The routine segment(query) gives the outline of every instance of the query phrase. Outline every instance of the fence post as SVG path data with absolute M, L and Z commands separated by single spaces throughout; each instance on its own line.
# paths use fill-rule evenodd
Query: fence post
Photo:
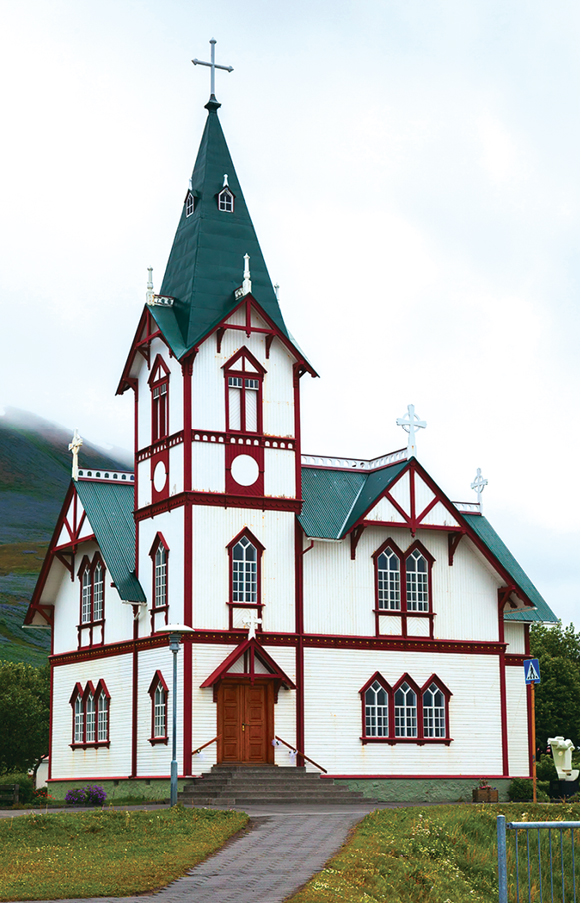
M 498 866 L 499 898 L 499 903 L 508 903 L 507 871 L 506 850 L 506 820 L 504 815 L 497 815 L 497 834 Z

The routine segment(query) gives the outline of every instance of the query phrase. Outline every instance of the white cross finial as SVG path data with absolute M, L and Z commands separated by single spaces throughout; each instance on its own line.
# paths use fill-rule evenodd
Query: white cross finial
M 146 303 L 151 304 L 154 300 L 154 296 L 152 276 L 153 268 L 148 266 L 148 278 L 146 294 Z
M 243 625 L 248 628 L 248 640 L 252 639 L 256 637 L 256 629 L 258 625 L 262 623 L 262 621 L 255 612 L 251 612 L 243 621 Z
M 210 40 L 211 50 L 211 62 L 204 62 L 197 59 L 192 60 L 193 65 L 200 65 L 210 67 L 211 71 L 211 98 L 215 98 L 215 69 L 219 69 L 231 72 L 233 71 L 233 67 L 219 65 L 215 63 L 215 46 L 216 42 L 215 38 Z
M 410 404 L 407 408 L 407 420 L 405 415 L 401 418 L 397 418 L 396 423 L 398 426 L 402 426 L 409 435 L 407 450 L 407 457 L 416 456 L 417 452 L 416 445 L 416 439 L 415 434 L 417 429 L 426 428 L 427 424 L 426 421 L 422 421 L 415 412 L 414 405 Z
M 252 285 L 251 281 L 250 274 L 249 262 L 250 258 L 248 254 L 244 254 L 244 265 L 243 282 L 242 286 L 244 295 L 251 293 L 252 289 Z
M 488 480 L 483 478 L 481 473 L 481 469 L 477 467 L 477 473 L 475 478 L 471 484 L 471 489 L 477 492 L 477 500 L 481 510 L 482 510 L 482 494 L 484 487 L 488 485 Z
M 72 452 L 73 459 L 72 468 L 72 479 L 76 481 L 78 480 L 78 456 L 81 445 L 82 447 L 83 441 L 76 428 L 71 442 L 68 447 L 68 450 Z
M 228 174 L 224 174 L 223 179 L 223 187 L 229 187 L 228 178 Z

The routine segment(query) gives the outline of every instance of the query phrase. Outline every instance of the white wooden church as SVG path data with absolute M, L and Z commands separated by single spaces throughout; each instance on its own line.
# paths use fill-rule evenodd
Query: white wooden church
M 26 618 L 27 626 L 52 629 L 52 693 L 49 784 L 57 797 L 72 785 L 95 782 L 127 791 L 127 781 L 151 784 L 169 777 L 171 753 L 172 661 L 166 625 L 183 623 L 194 630 L 183 637 L 178 660 L 178 758 L 180 778 L 203 773 L 219 762 L 293 767 L 305 755 L 351 786 L 374 786 L 375 794 L 398 798 L 398 785 L 414 786 L 421 799 L 428 784 L 528 776 L 531 768 L 527 700 L 523 674 L 530 622 L 557 620 L 476 504 L 453 503 L 408 450 L 395 451 L 370 461 L 311 456 L 302 451 L 300 396 L 302 380 L 317 375 L 286 328 L 218 118 L 219 104 L 212 92 L 205 126 L 159 295 L 149 282 L 146 302 L 120 378 L 118 393 L 134 393 L 134 473 L 90 472 L 77 465 Z

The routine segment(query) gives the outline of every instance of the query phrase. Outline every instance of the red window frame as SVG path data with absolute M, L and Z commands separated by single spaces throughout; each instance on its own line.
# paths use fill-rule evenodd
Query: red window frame
M 225 419 L 227 432 L 239 434 L 244 433 L 254 436 L 263 433 L 263 381 L 266 371 L 246 347 L 242 347 L 223 367 L 225 382 Z M 240 426 L 231 426 L 229 382 L 230 378 L 240 379 L 242 383 L 240 389 L 241 393 L 240 410 Z M 256 430 L 249 429 L 246 422 L 247 418 L 246 385 L 247 380 L 258 380 L 258 389 L 247 390 L 257 393 L 257 403 Z M 247 367 L 246 362 L 251 366 Z
M 376 620 L 376 636 L 385 635 L 381 633 L 379 627 L 380 618 L 386 616 L 401 618 L 401 636 L 408 636 L 408 618 L 429 618 L 429 638 L 433 638 L 433 614 L 432 569 L 435 559 L 419 540 L 414 541 L 404 553 L 392 538 L 388 537 L 384 542 L 372 555 L 375 572 L 374 584 L 375 588 L 375 604 L 374 613 Z M 379 557 L 388 549 L 398 556 L 400 563 L 400 609 L 381 608 L 379 596 Z M 408 608 L 407 577 L 407 559 L 416 550 L 420 552 L 427 562 L 427 583 L 428 605 L 427 610 L 416 610 Z
M 152 560 L 152 602 L 150 611 L 151 625 L 152 632 L 155 632 L 155 618 L 157 614 L 165 614 L 165 624 L 168 625 L 169 601 L 169 559 L 170 551 L 169 546 L 162 533 L 158 532 L 151 547 L 149 554 Z M 157 552 L 161 545 L 165 552 L 165 601 L 163 605 L 158 605 L 157 581 L 156 568 L 156 560 Z
M 72 749 L 82 748 L 83 749 L 89 748 L 110 747 L 110 708 L 111 698 L 104 680 L 100 679 L 95 687 L 90 680 L 84 687 L 78 682 L 76 683 L 69 701 L 72 708 L 72 741 L 70 745 Z M 103 693 L 107 701 L 106 716 L 106 739 L 99 741 L 99 700 Z M 94 700 L 94 738 L 87 741 L 87 704 L 90 697 Z M 83 724 L 81 740 L 77 738 L 76 725 L 76 701 L 81 699 Z
M 151 426 L 152 444 L 166 438 L 169 434 L 169 392 L 170 370 L 161 355 L 157 355 L 148 381 L 151 392 Z
M 263 602 L 262 604 L 261 567 L 262 555 L 265 549 L 263 545 L 246 526 L 240 533 L 235 536 L 227 546 L 229 561 L 229 595 L 228 599 L 229 615 L 229 629 L 246 629 L 241 627 L 234 627 L 234 616 L 235 610 L 256 611 L 258 617 L 262 618 Z M 243 538 L 247 539 L 256 550 L 256 599 L 252 602 L 239 601 L 234 599 L 234 548 Z M 258 625 L 256 632 L 260 632 L 262 625 Z
M 80 597 L 79 622 L 77 626 L 78 640 L 78 648 L 86 648 L 90 646 L 99 646 L 104 645 L 105 619 L 105 577 L 107 570 L 103 558 L 98 550 L 91 560 L 88 555 L 83 556 L 77 575 L 80 582 Z M 101 617 L 95 619 L 95 573 L 99 565 L 101 569 L 101 589 L 102 593 L 101 606 Z M 89 603 L 90 615 L 89 620 L 83 620 L 84 594 L 84 574 L 89 574 L 90 586 L 90 599 Z M 81 644 L 81 635 L 84 630 L 89 632 L 89 643 Z M 94 641 L 95 628 L 101 628 L 101 637 L 98 643 Z
M 161 744 L 167 745 L 168 741 L 168 726 L 169 690 L 166 682 L 160 670 L 156 670 L 148 691 L 151 699 L 151 735 L 148 742 L 152 745 Z M 155 693 L 160 683 L 164 691 L 165 698 L 164 735 L 155 735 Z
M 362 744 L 377 743 L 382 743 L 390 745 L 405 744 L 414 744 L 418 745 L 435 744 L 450 745 L 453 739 L 450 734 L 450 699 L 453 694 L 439 677 L 434 673 L 420 687 L 406 671 L 392 687 L 380 672 L 376 671 L 360 690 L 362 719 L 362 730 L 360 739 Z M 388 699 L 388 713 L 389 731 L 387 736 L 375 736 L 367 733 L 365 693 L 376 681 L 386 690 Z M 395 736 L 395 697 L 398 690 L 406 682 L 416 695 L 416 736 Z M 424 724 L 423 697 L 432 684 L 436 685 L 444 697 L 445 736 L 439 737 L 426 736 Z

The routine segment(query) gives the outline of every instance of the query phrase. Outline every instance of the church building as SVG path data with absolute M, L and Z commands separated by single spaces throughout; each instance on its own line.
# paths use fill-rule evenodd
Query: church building
M 523 672 L 531 622 L 557 619 L 475 503 L 452 502 L 417 459 L 413 439 L 417 417 L 409 407 L 410 446 L 367 461 L 318 456 L 302 452 L 300 383 L 317 375 L 286 327 L 218 117 L 219 103 L 211 92 L 205 126 L 159 294 L 149 280 L 146 300 L 117 389 L 134 397 L 134 472 L 87 471 L 76 458 L 71 481 L 25 621 L 27 626 L 52 630 L 49 792 L 61 798 L 71 786 L 100 783 L 109 793 L 167 792 L 171 756 L 173 688 L 167 625 L 186 625 L 177 659 L 177 753 L 179 781 L 208 772 L 214 764 L 302 765 L 367 793 L 385 799 L 465 798 L 483 776 L 505 788 L 509 778 L 531 774 L 530 716 Z

